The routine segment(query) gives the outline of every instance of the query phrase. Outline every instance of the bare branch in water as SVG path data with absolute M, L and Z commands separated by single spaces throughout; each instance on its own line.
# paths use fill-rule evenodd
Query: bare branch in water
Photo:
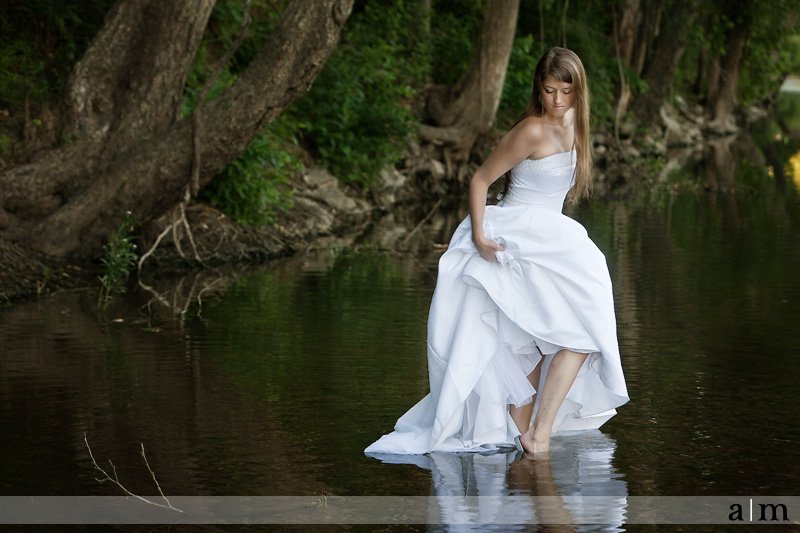
M 133 493 L 124 486 L 119 480 L 116 469 L 111 460 L 108 461 L 114 474 L 112 478 L 97 462 L 94 457 L 85 432 L 84 433 L 84 441 L 95 469 L 103 474 L 104 479 L 96 479 L 101 483 L 106 481 L 110 481 L 116 485 L 126 494 L 149 504 L 159 507 L 166 508 L 183 513 L 184 511 L 173 506 L 164 494 L 147 460 L 144 449 L 143 444 L 141 444 L 141 454 L 149 471 L 151 474 L 161 496 L 167 503 L 166 505 L 152 501 Z
M 140 443 L 141 449 L 141 454 L 144 461 L 161 496 L 167 503 L 170 509 L 175 509 L 164 494 L 157 480 L 154 472 L 150 466 L 145 454 L 145 450 L 143 444 L 144 443 Z

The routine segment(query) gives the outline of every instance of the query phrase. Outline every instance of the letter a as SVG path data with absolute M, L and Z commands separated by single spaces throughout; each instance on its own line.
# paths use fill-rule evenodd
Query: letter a
M 742 506 L 739 504 L 733 504 L 729 507 L 733 512 L 729 514 L 729 521 L 743 521 L 742 510 Z

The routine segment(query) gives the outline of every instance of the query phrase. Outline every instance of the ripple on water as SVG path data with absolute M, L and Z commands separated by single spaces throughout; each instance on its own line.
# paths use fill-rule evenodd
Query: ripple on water
M 125 321 L 114 325 L 99 319 L 91 295 L 65 294 L 0 311 L 0 422 L 9 456 L 0 483 L 5 494 L 115 494 L 94 482 L 82 438 L 85 431 L 99 457 L 112 458 L 130 484 L 149 492 L 151 480 L 142 468 L 137 447 L 142 442 L 162 485 L 174 494 L 432 494 L 434 474 L 450 464 L 455 479 L 470 480 L 474 489 L 531 493 L 544 489 L 531 483 L 537 476 L 550 475 L 561 493 L 617 491 L 632 494 L 792 494 L 800 471 L 800 426 L 796 420 L 794 391 L 800 375 L 800 337 L 795 333 L 800 312 L 800 250 L 797 206 L 788 202 L 779 235 L 770 241 L 768 212 L 738 206 L 749 230 L 736 232 L 712 215 L 728 208 L 691 201 L 670 207 L 630 206 L 617 213 L 614 203 L 594 206 L 581 219 L 606 254 L 614 283 L 620 349 L 632 399 L 593 439 L 560 439 L 551 472 L 532 472 L 511 453 L 488 459 L 478 456 L 388 464 L 364 457 L 361 451 L 427 392 L 426 319 L 433 287 L 432 265 L 388 254 L 366 252 L 343 254 L 325 270 L 306 273 L 285 261 L 231 283 L 225 291 L 204 300 L 201 313 L 192 305 L 183 320 L 162 319 L 148 324 L 142 294 L 132 293 L 109 311 Z

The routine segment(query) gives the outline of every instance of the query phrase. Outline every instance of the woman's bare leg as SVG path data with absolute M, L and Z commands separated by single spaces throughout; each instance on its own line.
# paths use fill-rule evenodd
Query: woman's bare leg
M 521 436 L 521 442 L 526 451 L 530 453 L 544 453 L 549 452 L 551 433 L 556 414 L 567 394 L 588 354 L 575 352 L 566 349 L 558 352 L 553 358 L 549 367 L 545 381 L 539 391 L 540 403 L 533 426 Z
M 521 407 L 517 407 L 512 404 L 509 408 L 510 414 L 521 434 L 525 434 L 529 428 L 537 394 L 534 394 L 531 402 Z M 535 369 L 527 376 L 529 381 L 534 388 L 538 392 L 540 387 L 539 384 L 541 374 L 542 360 L 537 365 Z

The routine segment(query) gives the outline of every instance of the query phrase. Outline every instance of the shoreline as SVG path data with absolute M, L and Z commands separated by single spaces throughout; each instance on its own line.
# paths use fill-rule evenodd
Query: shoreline
M 399 211 L 427 213 L 432 208 L 457 197 L 453 193 L 437 196 L 422 193 L 424 185 L 413 171 L 405 173 L 394 168 L 383 169 L 376 185 L 365 191 L 343 185 L 325 169 L 311 166 L 293 185 L 292 206 L 273 225 L 261 228 L 243 226 L 209 204 L 193 203 L 185 211 L 192 238 L 183 230 L 169 232 L 145 264 L 141 274 L 187 272 L 199 268 L 262 264 L 332 240 L 354 239 L 374 225 Z M 620 124 L 619 137 L 600 129 L 593 137 L 596 165 L 596 201 L 635 195 L 634 187 L 643 185 L 643 179 L 630 176 L 650 176 L 660 183 L 665 172 L 696 156 L 717 141 L 746 134 L 748 124 L 767 116 L 766 111 L 751 108 L 743 112 L 743 125 L 734 132 L 708 132 L 695 120 L 688 120 L 692 113 L 667 105 L 661 112 L 662 123 L 635 139 L 631 124 Z M 6 241 L 0 241 L 0 305 L 8 306 L 20 301 L 35 299 L 59 290 L 99 287 L 100 266 L 95 262 L 80 263 L 59 261 Z M 138 239 L 139 250 L 144 254 L 170 224 L 165 215 L 143 227 Z M 403 238 L 423 217 L 407 216 L 405 221 L 390 220 L 395 229 L 385 239 L 387 248 L 392 247 L 392 234 Z M 442 180 L 446 189 L 459 190 L 455 180 L 432 172 L 428 179 Z M 431 169 L 443 168 L 442 163 L 431 158 L 424 163 Z M 668 158 L 669 151 L 683 152 L 678 157 Z

